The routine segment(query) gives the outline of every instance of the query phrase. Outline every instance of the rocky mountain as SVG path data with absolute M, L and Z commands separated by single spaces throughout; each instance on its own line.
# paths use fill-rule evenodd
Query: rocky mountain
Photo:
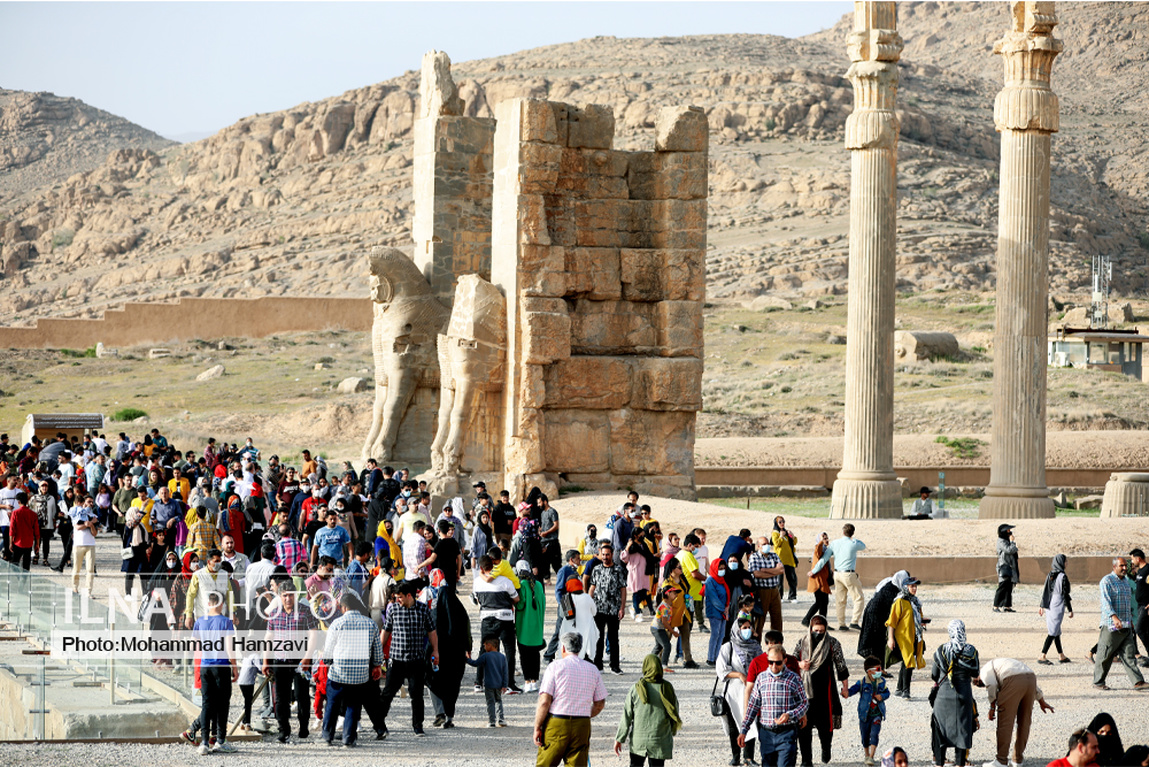
M 93 170 L 103 164 L 109 152 L 122 148 L 136 148 L 160 151 L 175 143 L 126 120 L 72 98 L 59 97 L 51 93 L 34 93 L 0 89 L 0 199 L 57 182 L 77 173 Z
M 188 295 L 247 297 L 274 294 L 364 295 L 364 256 L 373 244 L 407 246 L 411 217 L 411 130 L 418 93 L 417 71 L 384 82 L 275 113 L 251 116 L 197 143 L 164 148 L 142 142 L 110 153 L 102 165 L 50 185 L 24 183 L 0 207 L 0 264 L 7 301 L 0 303 L 0 324 L 49 315 L 88 315 L 123 300 L 159 300 Z M 842 143 L 843 125 L 854 103 L 844 42 L 848 19 L 834 28 L 803 39 L 747 34 L 641 39 L 602 37 L 455 65 L 454 74 L 470 115 L 490 116 L 497 101 L 519 95 L 612 106 L 616 114 L 616 147 L 651 147 L 654 115 L 663 105 L 689 103 L 705 107 L 712 127 L 708 286 L 713 298 L 744 300 L 762 294 L 813 296 L 845 292 L 850 158 Z M 991 106 L 1000 84 L 1001 62 L 986 48 L 1008 28 L 1008 7 L 1003 3 L 899 4 L 905 47 L 900 68 L 899 285 L 903 291 L 985 291 L 993 288 L 997 217 L 997 138 Z M 1054 140 L 1051 286 L 1059 294 L 1087 287 L 1090 255 L 1106 252 L 1115 258 L 1115 286 L 1119 293 L 1145 289 L 1149 251 L 1145 81 L 1149 3 L 1057 4 L 1066 51 L 1055 65 L 1054 87 L 1062 98 L 1062 130 Z

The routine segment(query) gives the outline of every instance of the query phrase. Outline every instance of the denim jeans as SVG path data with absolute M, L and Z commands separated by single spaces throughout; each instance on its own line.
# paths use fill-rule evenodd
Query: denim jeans
M 670 635 L 665 629 L 657 625 L 651 625 L 651 632 L 655 641 L 655 647 L 651 653 L 658 656 L 664 667 L 669 663 L 670 653 L 671 648 L 670 643 Z
M 764 766 L 767 762 L 767 754 L 777 754 L 777 767 L 794 767 L 797 761 L 797 744 L 796 731 L 793 727 L 782 730 L 776 731 L 758 725 L 758 738 L 760 746 L 760 761 Z

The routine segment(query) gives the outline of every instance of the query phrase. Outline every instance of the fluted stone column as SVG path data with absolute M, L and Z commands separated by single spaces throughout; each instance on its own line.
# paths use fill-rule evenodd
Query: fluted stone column
M 847 74 L 854 87 L 855 107 L 846 124 L 846 146 L 852 153 L 844 452 L 842 469 L 833 486 L 832 518 L 899 518 L 902 513 L 900 486 L 893 468 L 893 412 L 896 192 L 896 161 L 899 124 L 895 111 L 898 76 L 897 63 L 903 44 L 896 30 L 896 11 L 894 2 L 855 2 L 855 24 L 847 45 L 852 64 Z
M 995 99 L 994 122 L 1001 135 L 998 250 L 994 348 L 994 385 L 990 483 L 979 506 L 980 519 L 1052 518 L 1056 513 L 1046 485 L 1045 456 L 1049 207 L 1051 134 L 1058 130 L 1058 99 L 1050 88 L 1050 71 L 1063 44 L 1051 35 L 1057 22 L 1053 2 L 1012 2 L 1012 28 L 993 48 L 1004 60 L 1005 86 Z

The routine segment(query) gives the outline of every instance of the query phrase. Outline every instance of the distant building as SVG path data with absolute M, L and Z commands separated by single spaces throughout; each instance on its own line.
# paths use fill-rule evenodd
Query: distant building
M 1149 383 L 1149 366 L 1143 365 L 1143 347 L 1149 340 L 1149 336 L 1143 335 L 1137 330 L 1096 329 L 1061 327 L 1048 340 L 1048 365 L 1052 367 L 1070 367 L 1118 372 Z
M 104 428 L 104 415 L 87 413 L 88 414 L 65 413 L 61 414 L 28 414 L 21 435 L 21 444 L 27 444 L 33 435 L 43 439 L 55 437 L 59 432 L 67 435 L 70 440 L 73 436 L 82 438 L 85 432 L 98 433 Z

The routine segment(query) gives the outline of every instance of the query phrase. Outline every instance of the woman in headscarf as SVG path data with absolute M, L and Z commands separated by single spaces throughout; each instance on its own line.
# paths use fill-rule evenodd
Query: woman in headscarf
M 812 618 L 816 615 L 827 616 L 829 595 L 831 591 L 831 568 L 824 567 L 812 577 L 808 577 L 807 591 L 813 594 L 814 601 L 803 620 L 802 625 L 808 627 Z M 818 562 L 829 544 L 828 533 L 822 531 L 815 545 L 812 562 Z
M 979 682 L 980 664 L 976 648 L 966 642 L 965 622 L 955 618 L 948 625 L 949 641 L 938 648 L 933 657 L 932 677 L 937 686 L 931 722 L 931 735 L 934 765 L 945 764 L 947 748 L 955 749 L 954 761 L 957 767 L 966 765 L 974 730 L 974 702 L 971 684 Z
M 872 656 L 881 659 L 886 657 L 888 638 L 887 624 L 893 604 L 901 592 L 903 586 L 910 577 L 908 571 L 900 570 L 891 577 L 882 580 L 876 587 L 873 595 L 867 603 L 865 607 L 857 648 L 858 655 L 863 658 Z
M 675 558 L 681 549 L 679 535 L 675 532 L 671 532 L 665 537 L 659 562 L 661 567 L 665 568 L 666 563 L 671 559 Z
M 993 607 L 994 612 L 1014 612 L 1012 605 L 1012 594 L 1014 586 L 1019 582 L 1019 574 L 1018 551 L 1013 532 L 1014 526 L 1002 523 L 998 528 L 998 538 L 996 546 L 997 554 L 997 570 L 999 581 L 994 600 Z
M 167 628 L 173 639 L 178 639 L 180 621 L 187 605 L 187 596 L 191 581 L 200 566 L 198 555 L 194 549 L 183 554 L 182 561 L 182 566 L 178 577 L 174 578 L 169 592 L 169 604 L 173 614 L 165 616 L 168 620 Z
M 435 726 L 454 728 L 453 719 L 462 681 L 466 667 L 465 658 L 472 648 L 471 626 L 466 608 L 452 588 L 439 588 L 433 611 L 438 638 L 438 671 L 434 671 L 428 660 L 429 683 L 433 704 L 437 696 L 440 705 L 435 706 L 436 713 Z
M 1038 615 L 1044 615 L 1047 628 L 1047 636 L 1044 642 L 1039 662 L 1044 665 L 1053 665 L 1046 657 L 1051 644 L 1055 645 L 1061 663 L 1071 663 L 1070 659 L 1064 654 L 1061 641 L 1062 621 L 1066 613 L 1071 619 L 1073 615 L 1070 593 L 1070 583 L 1065 572 L 1066 558 L 1065 554 L 1059 554 L 1054 557 L 1044 586 Z
M 785 527 L 785 518 L 781 516 L 775 516 L 772 534 L 772 544 L 775 552 L 781 560 L 784 569 L 785 579 L 789 589 L 788 600 L 793 603 L 797 601 L 796 591 L 797 583 L 796 567 L 797 563 L 796 552 L 796 535 Z
M 1129 763 L 1124 760 L 1124 750 L 1116 722 L 1112 716 L 1104 711 L 1094 717 L 1087 729 L 1095 734 L 1097 739 L 1099 752 L 1095 763 L 1104 767 L 1108 765 L 1124 765 Z
M 159 560 L 159 566 L 149 580 L 143 597 L 147 599 L 157 591 L 164 594 L 166 599 L 171 594 L 174 583 L 181 574 L 180 561 L 174 551 L 164 552 L 162 540 L 162 533 L 159 533 L 160 541 L 149 545 L 150 550 L 166 556 Z M 168 615 L 154 602 L 149 602 L 148 610 L 149 616 L 149 627 L 152 637 L 159 640 L 169 628 Z M 170 661 L 157 658 L 152 660 L 155 666 L 171 665 Z M 173 617 L 178 617 L 175 608 L 171 606 Z
M 478 559 L 486 554 L 489 548 L 495 545 L 490 513 L 488 509 L 481 509 L 478 515 L 477 523 L 474 528 L 470 542 L 471 560 L 470 565 L 473 572 L 478 572 Z
M 141 586 L 145 585 L 143 574 L 148 564 L 148 537 L 142 524 L 143 508 L 138 506 L 134 508 L 129 508 L 125 517 L 125 524 L 122 536 L 122 546 L 125 551 L 130 549 L 131 555 L 126 558 L 122 557 L 121 570 L 125 575 L 125 594 L 132 594 L 134 580 L 136 574 L 140 573 Z
M 704 585 L 704 595 L 705 615 L 712 625 L 707 657 L 707 664 L 715 667 L 718 654 L 725 635 L 725 628 L 729 612 L 730 597 L 729 590 L 725 580 L 727 569 L 727 561 L 721 558 L 715 558 L 711 563 L 708 577 Z
M 544 629 L 546 607 L 545 590 L 533 573 L 526 560 L 521 560 L 516 566 L 516 572 L 520 579 L 519 600 L 515 605 L 515 628 L 521 668 L 525 683 L 524 692 L 534 692 L 538 690 L 540 663 L 539 656 L 545 646 Z
M 593 523 L 587 525 L 584 537 L 579 540 L 577 547 L 584 569 L 586 563 L 593 559 L 597 555 L 599 548 L 599 542 L 597 536 L 597 527 Z M 580 576 L 584 570 L 580 567 Z
M 538 521 L 527 516 L 520 518 L 517 530 L 514 535 L 507 560 L 512 567 L 516 566 L 519 561 L 526 561 L 532 573 L 538 575 L 543 565 L 543 561 L 541 543 L 538 532 Z
M 889 668 L 899 662 L 903 664 L 894 695 L 909 700 L 913 669 L 924 668 L 924 625 L 926 621 L 923 616 L 921 603 L 917 595 L 920 580 L 907 576 L 900 580 L 900 592 L 893 604 L 885 624 L 888 632 L 884 667 Z
M 748 765 L 754 764 L 754 740 L 757 728 L 753 727 L 747 732 L 745 745 L 740 748 L 737 742 L 740 724 L 743 718 L 747 672 L 751 662 L 762 653 L 761 645 L 753 633 L 753 619 L 743 617 L 737 620 L 726 643 L 722 647 L 719 653 L 716 668 L 718 684 L 726 701 L 726 711 L 722 718 L 723 728 L 728 737 L 732 756 L 729 764 L 733 766 L 744 762 Z
M 673 739 L 682 723 L 675 692 L 671 684 L 664 680 L 662 664 L 656 656 L 652 654 L 644 658 L 642 666 L 642 679 L 635 683 L 626 697 L 615 739 L 615 753 L 621 756 L 623 744 L 629 741 L 631 767 L 641 767 L 648 759 L 653 767 L 659 767 L 673 756 Z
M 395 579 L 402 580 L 404 576 L 402 549 L 392 536 L 392 532 L 394 523 L 390 520 L 386 520 L 378 525 L 375 543 L 375 550 L 376 560 L 382 554 L 390 559 L 395 570 Z
M 821 760 L 823 764 L 830 763 L 833 731 L 841 727 L 842 717 L 841 697 L 845 697 L 848 687 L 847 682 L 849 675 L 840 643 L 828 634 L 828 624 L 823 616 L 815 616 L 812 620 L 807 634 L 797 643 L 793 653 L 797 660 L 809 703 L 806 726 L 797 731 L 802 765 L 812 765 L 812 737 L 814 727 L 818 729 L 821 746 Z
M 908 756 L 903 748 L 895 746 L 887 751 L 883 756 L 881 760 L 881 767 L 909 767 Z
M 646 544 L 645 531 L 640 527 L 635 527 L 631 534 L 631 539 L 628 545 L 620 555 L 627 568 L 627 588 L 632 596 L 632 616 L 637 623 L 644 620 L 642 610 L 644 605 L 650 606 L 649 588 L 650 578 L 646 575 L 649 549 Z
M 663 579 L 659 587 L 661 592 L 672 594 L 669 602 L 671 609 L 671 629 L 677 629 L 679 633 L 676 657 L 684 659 L 684 668 L 697 668 L 693 661 L 690 642 L 693 617 L 687 608 L 686 603 L 689 586 L 684 575 L 681 563 L 677 558 L 671 558 L 663 567 Z

